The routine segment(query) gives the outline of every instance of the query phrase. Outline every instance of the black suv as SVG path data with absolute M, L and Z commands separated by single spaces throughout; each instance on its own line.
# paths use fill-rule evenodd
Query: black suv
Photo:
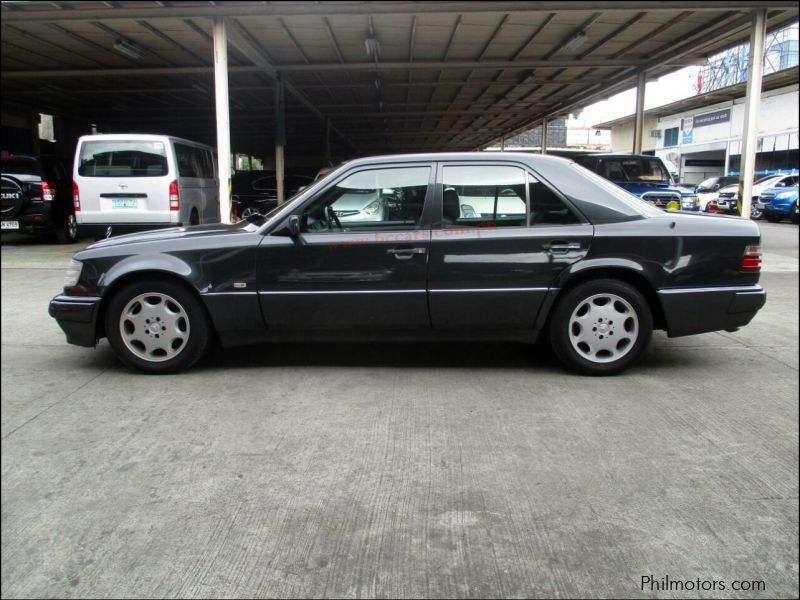
M 63 161 L 57 157 L 44 155 L 37 157 L 15 155 L 1 157 L 0 162 L 2 169 L 2 219 L 0 223 L 3 231 L 22 231 L 28 233 L 54 231 L 60 243 L 74 242 L 77 238 L 77 224 L 74 213 L 72 195 L 71 176 Z

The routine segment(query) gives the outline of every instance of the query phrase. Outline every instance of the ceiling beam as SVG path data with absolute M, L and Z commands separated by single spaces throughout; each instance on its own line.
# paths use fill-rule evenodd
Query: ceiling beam
M 785 0 L 729 0 L 722 2 L 683 0 L 663 0 L 657 3 L 643 0 L 631 1 L 617 0 L 591 1 L 581 0 L 568 2 L 558 1 L 498 1 L 491 2 L 357 2 L 327 3 L 307 2 L 262 4 L 254 2 L 234 5 L 185 6 L 178 2 L 168 8 L 153 6 L 132 7 L 124 5 L 102 8 L 87 7 L 46 10 L 4 10 L 3 20 L 9 22 L 49 22 L 127 19 L 163 19 L 213 17 L 288 17 L 316 12 L 321 15 L 405 15 L 435 14 L 450 15 L 456 13 L 485 14 L 563 12 L 592 12 L 598 10 L 620 12 L 660 12 L 682 10 L 704 11 L 735 10 L 749 10 L 766 7 L 774 8 L 797 9 L 797 2 Z

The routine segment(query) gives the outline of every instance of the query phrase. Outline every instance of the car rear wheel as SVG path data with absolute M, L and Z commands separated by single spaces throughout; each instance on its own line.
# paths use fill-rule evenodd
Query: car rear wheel
M 175 282 L 164 280 L 158 281 L 133 283 L 121 289 L 112 297 L 106 313 L 105 330 L 110 344 L 123 363 L 130 368 L 150 374 L 166 374 L 189 368 L 204 355 L 209 345 L 211 327 L 204 308 L 194 294 Z
M 69 213 L 63 221 L 56 226 L 56 236 L 59 242 L 63 244 L 74 243 L 78 238 L 78 228 L 76 219 L 74 213 Z
M 622 281 L 611 279 L 600 279 L 583 283 L 568 291 L 555 308 L 550 324 L 550 337 L 552 348 L 561 361 L 577 372 L 589 375 L 609 375 L 621 372 L 640 357 L 650 340 L 653 326 L 652 315 L 646 300 L 636 288 Z

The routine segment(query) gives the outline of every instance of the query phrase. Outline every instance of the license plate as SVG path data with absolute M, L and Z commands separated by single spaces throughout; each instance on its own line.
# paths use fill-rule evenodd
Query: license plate
M 9 221 L 3 220 L 1 226 L 0 224 L 0 229 L 4 229 L 17 230 L 20 228 L 19 223 L 18 221 Z
M 113 198 L 112 201 L 112 208 L 137 208 L 137 200 L 134 198 Z

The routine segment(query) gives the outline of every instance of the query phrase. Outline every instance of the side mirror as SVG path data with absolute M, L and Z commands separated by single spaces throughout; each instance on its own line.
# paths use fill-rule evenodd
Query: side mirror
M 287 225 L 289 232 L 291 237 L 295 238 L 300 236 L 300 217 L 296 215 L 291 215 L 288 220 Z
M 300 235 L 300 218 L 296 215 L 291 215 L 279 226 L 272 232 L 272 235 L 291 237 L 297 239 Z

